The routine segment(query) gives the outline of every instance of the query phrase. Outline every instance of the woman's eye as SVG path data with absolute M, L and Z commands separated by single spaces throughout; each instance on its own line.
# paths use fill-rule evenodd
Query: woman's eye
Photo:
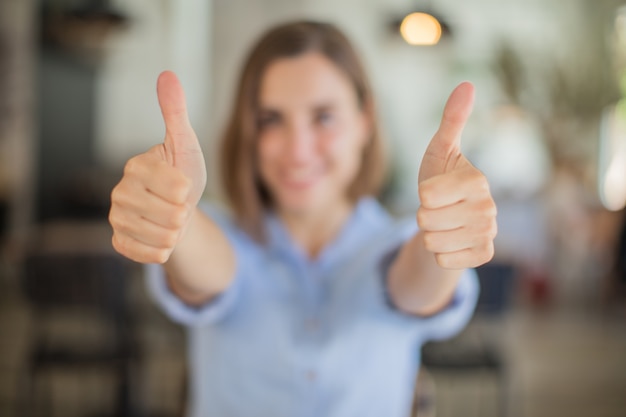
M 264 128 L 269 127 L 278 123 L 280 118 L 276 115 L 264 115 L 266 116 L 261 116 L 258 121 L 258 124 L 260 128 Z
M 333 120 L 333 115 L 329 112 L 321 112 L 316 115 L 316 123 L 323 125 L 329 125 Z

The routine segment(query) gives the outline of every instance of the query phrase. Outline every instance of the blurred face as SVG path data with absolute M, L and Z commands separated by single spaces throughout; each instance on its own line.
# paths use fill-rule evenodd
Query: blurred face
M 331 61 L 320 53 L 308 53 L 292 58 L 278 59 L 268 66 L 261 82 L 259 123 L 258 160 L 261 178 L 271 195 L 278 211 L 294 214 L 323 210 L 331 210 L 339 205 L 348 204 L 347 191 L 360 167 L 361 156 L 369 136 L 368 120 L 361 108 L 354 88 L 349 78 Z

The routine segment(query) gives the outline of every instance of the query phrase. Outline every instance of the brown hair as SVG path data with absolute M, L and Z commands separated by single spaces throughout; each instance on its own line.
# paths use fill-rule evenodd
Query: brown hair
M 270 195 L 262 183 L 256 167 L 256 139 L 258 135 L 259 91 L 264 71 L 276 59 L 296 56 L 309 52 L 318 52 L 322 54 L 348 75 L 353 84 L 360 106 L 369 116 L 372 135 L 363 152 L 360 170 L 348 190 L 348 195 L 352 202 L 365 195 L 376 194 L 379 190 L 385 174 L 385 160 L 382 143 L 376 118 L 372 91 L 361 61 L 347 38 L 341 31 L 331 24 L 307 21 L 299 21 L 274 27 L 264 34 L 249 53 L 240 76 L 234 105 L 222 139 L 220 153 L 220 170 L 222 186 L 237 221 L 245 230 L 258 240 L 263 241 L 262 214 L 271 205 Z

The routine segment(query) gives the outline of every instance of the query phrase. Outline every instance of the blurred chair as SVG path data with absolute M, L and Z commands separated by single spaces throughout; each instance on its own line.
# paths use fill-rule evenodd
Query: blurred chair
M 495 341 L 496 335 L 490 334 L 478 325 L 480 321 L 487 321 L 501 317 L 510 304 L 510 300 L 514 278 L 514 269 L 511 265 L 499 264 L 493 262 L 477 268 L 477 272 L 481 290 L 474 317 L 466 329 L 458 336 L 448 341 L 427 343 L 422 350 L 422 363 L 424 368 L 435 374 L 439 372 L 458 376 L 462 375 L 486 373 L 493 375 L 498 387 L 498 392 L 496 400 L 496 416 L 503 417 L 510 415 L 508 400 L 509 383 L 507 363 L 499 344 Z M 463 416 L 470 416 L 470 412 L 465 412 Z M 437 395 L 441 395 L 441 391 L 437 389 Z
M 54 414 L 51 409 L 52 395 L 50 383 L 43 384 L 47 372 L 51 370 L 70 370 L 79 374 L 83 371 L 98 369 L 115 376 L 115 401 L 113 416 L 131 417 L 137 415 L 134 399 L 131 373 L 138 356 L 137 346 L 133 339 L 132 320 L 126 300 L 126 291 L 130 270 L 128 261 L 115 253 L 94 251 L 82 252 L 40 252 L 28 253 L 23 262 L 23 287 L 26 296 L 32 306 L 32 345 L 23 388 L 25 417 L 32 416 L 36 404 L 48 415 Z M 69 338 L 56 336 L 49 323 L 60 315 L 83 319 L 106 330 L 104 336 L 98 343 L 85 343 L 88 337 Z

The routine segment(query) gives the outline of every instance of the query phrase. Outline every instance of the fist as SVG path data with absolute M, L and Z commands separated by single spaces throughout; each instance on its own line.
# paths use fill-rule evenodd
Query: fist
M 112 192 L 109 219 L 113 229 L 112 244 L 116 251 L 132 260 L 143 263 L 162 263 L 166 262 L 180 239 L 201 196 L 206 184 L 206 169 L 203 155 L 196 135 L 189 122 L 183 89 L 173 72 L 164 72 L 159 77 L 157 85 L 157 95 L 165 124 L 166 132 L 164 141 L 144 153 L 132 158 L 126 163 L 123 176 Z
M 417 221 L 421 229 L 425 248 L 434 254 L 438 264 L 445 269 L 459 269 L 476 267 L 491 260 L 494 254 L 493 241 L 497 233 L 496 206 L 490 192 L 488 183 L 484 175 L 469 162 L 460 152 L 461 134 L 473 107 L 474 89 L 470 83 L 462 83 L 452 93 L 446 104 L 440 127 L 428 146 L 420 167 L 418 186 L 421 205 L 417 213 Z

